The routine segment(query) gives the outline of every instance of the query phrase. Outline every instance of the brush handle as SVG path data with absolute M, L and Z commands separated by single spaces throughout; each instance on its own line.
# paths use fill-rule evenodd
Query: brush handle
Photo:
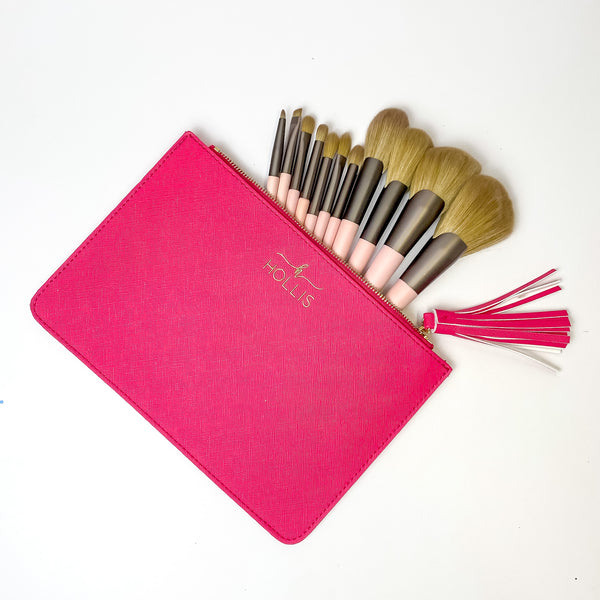
M 331 248 L 335 240 L 341 221 L 339 218 L 332 215 L 328 222 L 326 231 L 323 238 L 323 243 L 327 248 Z
M 467 249 L 465 242 L 457 235 L 453 233 L 443 233 L 429 241 L 402 276 L 398 282 L 391 287 L 386 296 L 391 302 L 401 309 L 405 308 L 410 302 L 431 283 L 451 266 Z
M 344 218 L 341 222 L 331 250 L 340 258 L 344 261 L 346 261 L 351 247 L 359 228 L 359 224 Z
M 379 290 L 383 289 L 403 260 L 404 256 L 386 244 L 382 247 L 366 272 L 365 277 L 375 288 Z
M 330 213 L 323 210 L 321 210 L 318 216 L 314 231 L 313 233 L 315 238 L 319 241 L 323 241 L 328 225 L 330 218 Z
M 295 217 L 298 222 L 302 225 L 304 225 L 307 214 L 308 209 L 310 202 L 307 198 L 301 196 L 298 200 L 295 213 Z
M 300 191 L 297 189 L 290 189 L 287 196 L 286 203 L 286 209 L 291 215 L 295 215 L 298 202 L 300 195 Z
M 276 198 L 279 184 L 279 177 L 275 176 L 269 175 L 266 188 L 269 194 L 274 198 Z
M 349 258 L 348 263 L 358 274 L 362 274 L 364 270 L 375 250 L 376 246 L 375 244 L 361 237 L 360 237 L 356 245 Z
M 278 188 L 277 191 L 277 199 L 280 205 L 285 206 L 287 199 L 289 189 L 291 180 L 291 175 L 283 171 L 280 175 Z

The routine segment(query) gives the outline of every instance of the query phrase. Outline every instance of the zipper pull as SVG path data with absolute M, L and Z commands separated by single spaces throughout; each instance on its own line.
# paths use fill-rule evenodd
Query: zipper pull
M 560 353 L 569 343 L 571 324 L 567 310 L 527 312 L 506 312 L 517 307 L 554 293 L 562 288 L 558 285 L 561 280 L 552 278 L 556 270 L 552 269 L 546 273 L 499 297 L 476 306 L 456 311 L 435 310 L 424 314 L 422 329 L 436 333 L 451 335 L 516 352 L 554 371 L 560 371 L 558 367 L 538 356 L 534 352 Z

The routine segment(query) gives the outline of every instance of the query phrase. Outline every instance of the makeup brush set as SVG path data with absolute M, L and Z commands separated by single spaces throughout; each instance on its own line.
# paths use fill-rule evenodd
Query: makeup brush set
M 368 128 L 364 148 L 295 111 L 287 132 L 284 112 L 279 120 L 266 191 L 217 148 L 187 131 L 42 286 L 30 302 L 33 316 L 45 329 L 111 387 L 242 508 L 279 541 L 290 544 L 303 540 L 322 520 L 453 370 L 434 350 L 427 332 L 445 333 L 529 354 L 532 348 L 558 351 L 568 343 L 570 322 L 566 311 L 515 312 L 511 309 L 559 290 L 553 270 L 494 300 L 460 311 L 427 312 L 420 328 L 399 311 L 461 255 L 478 251 L 506 238 L 513 226 L 512 205 L 501 183 L 480 173 L 480 163 L 460 149 L 435 147 L 426 132 L 409 127 L 405 112 L 388 108 L 377 115 Z M 395 270 L 438 218 L 436 232 L 397 282 L 390 281 Z M 410 196 L 395 223 L 390 222 L 408 191 Z M 373 204 L 372 199 L 384 176 L 385 185 Z
M 307 162 L 315 121 L 311 116 L 302 117 L 302 109 L 295 110 L 286 136 L 286 113 L 281 111 L 270 163 L 267 190 L 288 213 L 312 236 L 335 255 L 398 309 L 404 309 L 429 285 L 461 257 L 489 247 L 507 238 L 513 229 L 514 215 L 512 203 L 503 185 L 492 177 L 482 174 L 479 162 L 463 150 L 451 147 L 435 147 L 427 132 L 410 126 L 406 112 L 391 107 L 377 114 L 367 129 L 365 144 L 352 147 L 350 133 L 339 136 L 320 124 Z M 530 349 L 557 352 L 568 345 L 570 324 L 566 311 L 498 314 L 509 309 L 494 304 L 494 309 L 475 313 L 469 308 L 470 320 L 459 318 L 457 322 L 447 322 L 454 313 L 444 311 L 445 321 L 441 324 L 438 311 L 424 315 L 423 330 L 446 333 L 512 349 L 552 369 L 552 365 L 531 354 Z M 517 306 L 559 290 L 552 270 L 515 291 Z M 407 256 L 438 220 L 432 236 L 396 281 L 392 277 Z M 367 210 L 382 179 L 385 184 L 368 215 Z M 391 227 L 407 191 L 408 197 L 403 209 Z

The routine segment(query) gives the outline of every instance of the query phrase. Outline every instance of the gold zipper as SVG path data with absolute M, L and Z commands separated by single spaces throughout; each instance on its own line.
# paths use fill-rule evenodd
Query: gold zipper
M 394 312 L 402 317 L 412 328 L 416 332 L 431 345 L 433 345 L 428 336 L 431 331 L 422 325 L 418 327 L 399 309 L 393 304 L 377 289 L 361 275 L 357 272 L 348 264 L 341 260 L 331 249 L 326 246 L 302 225 L 280 205 L 278 201 L 260 184 L 256 180 L 251 177 L 231 159 L 217 147 L 213 145 L 211 148 L 221 157 L 237 172 L 261 191 L 269 198 L 274 201 L 277 206 L 284 211 L 287 216 L 293 219 L 296 224 L 302 228 L 303 233 L 309 237 L 339 262 L 342 264 L 367 286 L 370 290 L 376 294 L 381 301 L 394 310 Z

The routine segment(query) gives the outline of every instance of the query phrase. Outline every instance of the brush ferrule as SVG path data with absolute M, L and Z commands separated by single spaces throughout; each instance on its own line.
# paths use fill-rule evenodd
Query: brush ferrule
M 419 293 L 451 266 L 466 250 L 467 246 L 459 236 L 453 233 L 444 233 L 429 241 L 417 257 L 400 278 L 417 293 Z
M 296 154 L 296 147 L 301 124 L 301 119 L 295 116 L 292 120 L 290 127 L 289 137 L 283 161 L 281 172 L 288 173 L 292 172 L 294 165 L 294 161 Z
M 420 190 L 409 200 L 385 243 L 387 245 L 403 256 L 405 256 L 441 213 L 444 207 L 444 201 L 434 193 L 428 190 Z
M 351 193 L 359 171 L 359 165 L 350 162 L 333 208 L 332 217 L 339 219 L 343 218 L 347 202 L 348 199 Z
M 364 162 L 344 215 L 344 219 L 352 222 L 358 225 L 362 220 L 367 208 L 381 177 L 383 170 L 383 163 L 378 159 L 371 157 L 367 157 Z
M 361 236 L 361 238 L 376 245 L 382 234 L 398 207 L 407 189 L 406 185 L 399 181 L 391 181 L 384 189 L 379 196 L 365 228 Z
M 284 117 L 280 117 L 277 128 L 271 159 L 269 170 L 269 176 L 279 176 L 281 169 L 284 148 L 285 126 L 286 120 Z
M 318 215 L 321 207 L 321 203 L 326 190 L 330 169 L 333 159 L 326 156 L 321 159 L 321 162 L 318 175 L 315 185 L 310 205 L 307 214 Z
M 321 210 L 326 212 L 331 213 L 339 185 L 346 161 L 346 157 L 338 154 L 336 154 L 333 160 L 330 177 L 322 204 Z
M 310 199 L 316 177 L 324 146 L 324 142 L 315 139 L 312 150 L 311 155 L 302 186 L 301 195 L 303 198 Z
M 306 161 L 306 158 L 311 138 L 311 134 L 307 132 L 301 132 L 299 137 L 298 150 L 294 168 L 293 176 L 291 182 L 290 189 L 299 190 L 302 182 L 302 177 Z

